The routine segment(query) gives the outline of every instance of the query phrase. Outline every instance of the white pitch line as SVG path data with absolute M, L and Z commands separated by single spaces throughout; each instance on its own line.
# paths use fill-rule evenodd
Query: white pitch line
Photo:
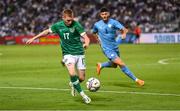
M 163 64 L 164 65 L 169 64 L 168 61 L 172 60 L 176 60 L 180 59 L 180 58 L 165 58 L 167 59 L 162 59 L 158 61 L 159 64 Z
M 144 95 L 148 95 L 161 96 L 176 96 L 180 97 L 180 94 L 164 93 L 157 93 L 143 92 L 135 92 L 121 91 L 100 91 L 98 92 L 109 93 L 115 93 L 128 94 L 133 94 Z
M 69 91 L 71 89 L 65 89 L 51 88 L 42 88 L 38 87 L 40 88 L 36 87 L 0 87 L 0 89 L 16 89 L 29 90 L 44 90 L 57 91 Z
M 123 94 L 133 94 L 142 95 L 146 95 L 161 96 L 173 96 L 180 97 L 180 94 L 166 93 L 157 93 L 143 92 L 135 92 L 121 91 L 111 91 L 101 90 L 96 93 L 108 93 Z M 0 87 L 0 89 L 14 89 L 29 90 L 42 90 L 57 91 L 70 91 L 70 89 L 66 89 L 52 88 L 42 88 L 38 87 L 40 88 L 32 87 Z M 89 90 L 84 90 L 87 91 Z

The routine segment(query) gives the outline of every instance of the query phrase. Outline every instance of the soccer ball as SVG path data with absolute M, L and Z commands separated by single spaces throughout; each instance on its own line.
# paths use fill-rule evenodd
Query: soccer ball
M 90 77 L 86 83 L 87 89 L 92 92 L 96 92 L 100 87 L 100 82 L 97 78 L 91 77 L 91 79 Z

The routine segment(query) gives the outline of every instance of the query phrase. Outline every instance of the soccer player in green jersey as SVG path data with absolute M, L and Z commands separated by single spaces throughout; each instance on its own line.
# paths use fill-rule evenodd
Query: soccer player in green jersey
M 80 23 L 74 20 L 74 16 L 73 11 L 69 9 L 65 9 L 62 13 L 62 20 L 52 25 L 50 28 L 43 31 L 34 37 L 28 40 L 27 43 L 28 44 L 32 43 L 35 39 L 39 38 L 46 35 L 50 33 L 55 33 L 59 35 L 60 37 L 60 43 L 62 51 L 63 56 L 63 60 L 62 60 L 67 68 L 70 76 L 70 80 L 71 92 L 72 96 L 75 96 L 75 90 L 80 93 L 85 103 L 87 103 L 87 104 L 91 102 L 91 99 L 85 94 L 80 85 L 80 81 L 81 82 L 85 80 L 85 69 L 86 69 L 85 65 L 85 61 L 84 48 L 87 48 L 89 45 L 90 40 L 89 39 L 86 33 Z M 84 43 L 82 43 L 80 39 L 82 36 L 84 40 Z

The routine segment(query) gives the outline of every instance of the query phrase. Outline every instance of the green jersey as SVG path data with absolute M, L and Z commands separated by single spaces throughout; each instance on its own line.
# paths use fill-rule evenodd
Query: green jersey
M 54 24 L 50 27 L 50 29 L 53 33 L 57 33 L 60 37 L 60 43 L 62 50 L 63 55 L 69 55 L 67 54 L 76 55 L 82 55 L 84 54 L 84 50 L 83 45 L 80 39 L 82 33 L 83 34 L 85 32 L 84 29 L 79 22 L 75 21 L 73 21 L 73 22 L 70 26 L 66 26 L 63 20 L 60 21 Z

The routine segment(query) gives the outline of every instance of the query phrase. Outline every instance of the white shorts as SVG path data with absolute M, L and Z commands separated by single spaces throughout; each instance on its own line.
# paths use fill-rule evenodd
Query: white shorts
M 71 64 L 75 64 L 78 70 L 79 69 L 86 69 L 85 59 L 85 55 L 66 55 L 63 57 L 63 61 L 66 65 Z

